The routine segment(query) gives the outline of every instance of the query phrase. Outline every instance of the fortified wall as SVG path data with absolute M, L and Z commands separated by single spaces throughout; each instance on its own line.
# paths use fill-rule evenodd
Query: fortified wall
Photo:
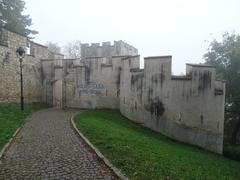
M 111 45 L 111 42 L 103 42 L 101 47 L 100 44 L 101 43 L 92 43 L 91 45 L 87 44 L 82 44 L 81 47 L 81 57 L 108 57 L 126 55 L 134 55 L 138 54 L 138 50 L 134 47 L 120 40 L 121 41 L 114 41 L 114 43 L 115 44 Z
M 36 43 L 30 40 L 26 37 L 22 35 L 10 31 L 6 29 L 2 28 L 0 31 L 0 102 L 18 102 L 20 99 L 20 70 L 19 59 L 16 55 L 16 50 L 18 47 L 22 47 L 26 50 L 26 54 L 23 60 L 23 78 L 24 96 L 26 102 L 41 102 L 43 90 L 42 85 L 42 78 L 41 59 L 49 59 L 47 58 L 55 59 L 59 59 L 63 58 L 63 55 L 50 52 L 47 47 Z
M 51 81 L 50 75 L 53 74 L 54 83 L 52 87 L 53 89 L 53 94 L 45 98 L 51 100 L 55 106 L 89 109 L 100 108 L 108 108 L 119 109 L 122 114 L 132 120 L 169 137 L 187 143 L 192 144 L 217 153 L 222 153 L 223 139 L 225 83 L 216 79 L 216 72 L 213 66 L 197 64 L 187 64 L 186 76 L 175 76 L 171 75 L 171 56 L 166 56 L 148 57 L 144 59 L 144 69 L 140 69 L 140 60 L 139 55 L 130 56 L 127 55 L 123 56 L 101 57 L 85 57 L 80 60 L 69 60 L 65 59 L 58 62 L 59 63 L 42 60 L 44 73 L 49 78 L 42 81 Z M 50 62 L 54 68 L 54 72 L 47 70 Z
M 19 76 L 18 72 L 19 64 L 15 54 L 16 48 L 20 46 L 26 47 L 30 42 L 30 54 L 24 58 L 24 84 L 25 98 L 31 101 L 39 101 L 63 108 L 67 107 L 88 109 L 103 108 L 119 109 L 122 114 L 131 120 L 176 140 L 201 147 L 208 150 L 221 154 L 223 145 L 223 137 L 225 90 L 225 82 L 216 79 L 216 72 L 213 66 L 198 64 L 186 64 L 186 76 L 173 76 L 171 64 L 172 60 L 172 56 L 164 56 L 148 57 L 144 58 L 144 69 L 140 69 L 140 58 L 138 54 L 137 49 L 121 41 L 116 41 L 113 46 L 108 43 L 87 45 L 82 45 L 82 59 L 65 59 L 60 55 L 53 54 L 45 47 L 30 41 L 26 38 L 16 34 L 3 30 L 3 34 L 8 34 L 1 38 L 2 42 L 0 55 L 0 97 L 2 101 L 18 101 L 19 97 Z
M 216 80 L 216 73 L 214 67 L 205 65 L 187 64 L 186 70 L 187 68 L 186 76 L 171 76 L 171 56 L 159 56 L 157 57 L 148 57 L 144 59 L 144 70 L 131 67 L 130 61 L 135 60 L 135 57 L 131 57 L 123 59 L 120 86 L 120 110 L 123 115 L 134 121 L 142 124 L 154 130 L 174 139 L 187 143 L 196 145 L 208 150 L 222 154 L 224 119 L 225 86 L 224 82 Z

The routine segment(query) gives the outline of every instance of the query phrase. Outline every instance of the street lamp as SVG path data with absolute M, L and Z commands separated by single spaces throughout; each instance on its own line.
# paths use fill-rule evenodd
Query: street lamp
M 20 64 L 20 74 L 21 88 L 21 96 L 20 100 L 21 104 L 21 109 L 23 112 L 24 108 L 24 104 L 23 89 L 23 84 L 22 69 L 22 62 L 25 55 L 25 51 L 24 48 L 20 47 L 16 50 L 17 57 L 19 58 Z

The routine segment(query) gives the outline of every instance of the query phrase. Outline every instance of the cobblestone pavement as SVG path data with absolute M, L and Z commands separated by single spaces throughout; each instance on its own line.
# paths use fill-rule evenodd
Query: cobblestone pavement
M 96 155 L 85 143 L 85 142 L 76 135 L 70 124 L 70 117 L 77 111 L 71 110 L 66 110 L 46 109 L 33 114 L 29 121 L 23 127 L 10 147 L 5 154 L 0 165 L 0 179 L 76 179 L 118 179 L 115 175 Z

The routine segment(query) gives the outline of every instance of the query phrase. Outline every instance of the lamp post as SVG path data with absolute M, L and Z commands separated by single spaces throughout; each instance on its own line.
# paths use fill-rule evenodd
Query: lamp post
M 20 47 L 16 50 L 17 57 L 19 58 L 20 64 L 20 74 L 21 90 L 21 94 L 20 101 L 21 109 L 23 112 L 24 108 L 24 104 L 23 89 L 23 84 L 22 69 L 22 62 L 25 55 L 25 51 L 24 48 Z

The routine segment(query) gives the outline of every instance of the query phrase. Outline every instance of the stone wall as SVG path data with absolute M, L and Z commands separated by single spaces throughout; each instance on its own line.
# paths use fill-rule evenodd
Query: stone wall
M 121 65 L 121 57 L 115 57 L 113 58 L 85 58 L 81 60 L 81 63 L 77 63 L 76 60 L 69 59 L 65 59 L 62 61 L 62 65 L 63 95 L 63 100 L 62 105 L 66 107 L 83 108 L 108 108 L 119 109 L 119 88 Z M 60 77 L 59 72 L 56 71 L 56 67 L 58 67 L 59 62 L 53 60 L 51 61 L 42 61 L 43 67 L 43 71 L 44 77 L 43 82 L 45 89 L 49 92 L 44 95 L 46 100 L 49 104 L 53 103 L 53 98 L 52 90 L 55 84 L 47 83 L 52 81 L 52 79 L 59 80 L 56 76 Z
M 120 109 L 120 112 L 131 120 L 142 124 L 173 139 L 198 146 L 217 153 L 222 153 L 223 139 L 225 88 L 225 83 L 216 79 L 215 67 L 205 65 L 187 64 L 185 76 L 171 76 L 171 56 L 166 56 L 148 57 L 144 59 L 144 69 L 140 69 L 140 58 L 137 54 L 137 49 L 120 41 L 115 42 L 112 47 L 109 43 L 105 43 L 101 46 L 98 44 L 92 44 L 92 46 L 82 45 L 82 52 L 83 57 L 81 59 L 63 59 L 62 54 L 55 54 L 51 52 L 45 47 L 29 40 L 25 37 L 15 33 L 2 29 L 0 43 L 0 101 L 19 101 L 20 95 L 20 88 L 19 61 L 16 55 L 16 49 L 20 46 L 31 51 L 25 57 L 23 62 L 24 92 L 25 100 L 29 102 L 40 101 L 45 102 L 52 106 L 63 107 L 84 108 L 88 109 L 95 108 L 105 108 Z
M 171 76 L 171 56 L 162 56 L 145 58 L 145 69 L 139 69 L 140 60 L 139 56 L 115 56 L 113 57 L 86 57 L 81 60 L 65 59 L 61 61 L 53 60 L 43 61 L 44 82 L 46 91 L 46 98 L 49 102 L 58 106 L 90 109 L 93 108 L 108 108 L 119 109 L 122 114 L 132 120 L 142 124 L 173 139 L 198 146 L 217 153 L 222 154 L 223 138 L 225 83 L 221 81 L 216 81 L 216 76 L 215 67 L 204 65 L 187 64 L 187 68 L 186 76 Z M 62 91 L 58 91 L 54 96 L 54 89 L 62 87 Z
M 225 85 L 224 82 L 215 80 L 215 68 L 210 66 L 187 64 L 187 76 L 171 76 L 171 56 L 164 56 L 162 57 L 153 57 L 145 58 L 145 70 L 136 69 L 132 69 L 129 64 L 133 58 L 128 58 L 123 61 L 123 70 L 121 74 L 120 99 L 120 110 L 123 115 L 136 122 L 141 123 L 148 127 L 169 137 L 183 142 L 199 146 L 211 151 L 222 154 L 223 138 Z
M 1 32 L 0 53 L 0 101 L 9 102 L 18 102 L 20 99 L 20 73 L 19 58 L 16 57 L 16 49 L 19 47 L 23 47 L 27 53 L 29 47 L 29 53 L 24 56 L 23 63 L 23 78 L 24 96 L 26 102 L 38 102 L 42 101 L 42 95 L 43 91 L 42 84 L 42 76 L 41 61 L 40 59 L 44 58 L 48 58 L 51 53 L 45 46 L 35 43 L 31 41 L 26 37 L 16 33 L 7 30 L 2 28 L 0 31 Z M 60 58 L 60 56 L 57 57 Z
M 99 43 L 92 43 L 91 46 L 88 44 L 81 44 L 81 56 L 84 57 L 110 57 L 114 56 L 133 55 L 138 55 L 138 50 L 134 47 L 120 40 L 121 41 L 114 41 L 114 43 L 112 46 L 110 42 L 103 42 L 101 47 Z

